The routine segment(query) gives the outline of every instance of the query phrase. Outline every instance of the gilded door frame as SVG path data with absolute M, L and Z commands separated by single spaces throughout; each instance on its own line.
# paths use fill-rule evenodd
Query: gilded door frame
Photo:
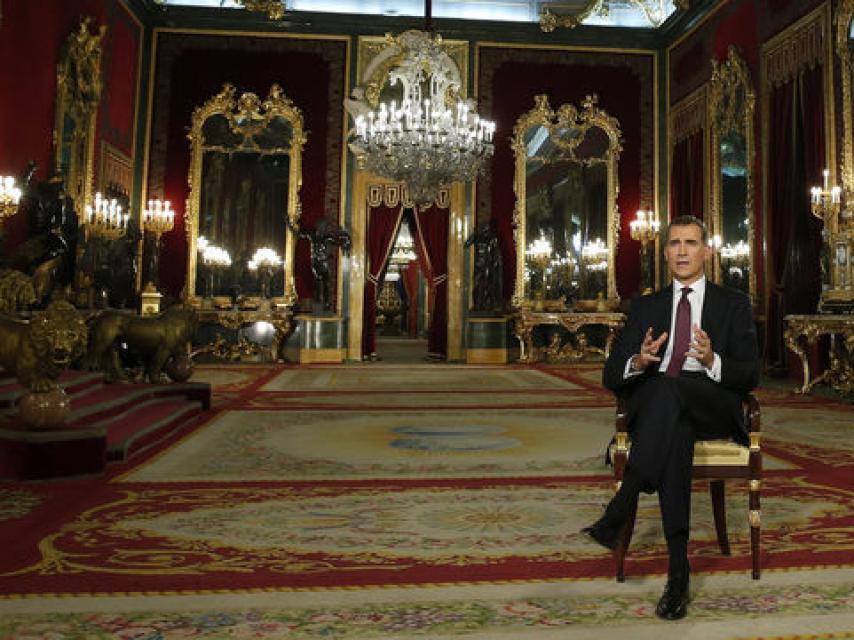
M 348 324 L 347 359 L 360 362 L 363 330 L 364 292 L 368 261 L 367 243 L 368 190 L 372 187 L 383 187 L 395 185 L 395 183 L 362 170 L 356 170 L 354 176 L 352 219 L 350 229 L 352 241 L 350 260 L 348 303 Z M 447 361 L 463 359 L 462 341 L 463 335 L 463 250 L 465 223 L 465 184 L 455 183 L 449 187 L 450 195 L 448 247 L 448 298 Z

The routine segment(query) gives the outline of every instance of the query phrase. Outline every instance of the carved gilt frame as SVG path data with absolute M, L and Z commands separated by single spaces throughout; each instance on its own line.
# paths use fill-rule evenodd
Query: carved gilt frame
M 849 36 L 854 16 L 854 0 L 840 0 L 835 18 L 836 28 L 836 52 L 840 60 L 841 85 L 842 89 L 842 138 L 841 179 L 846 203 L 854 202 L 854 147 L 854 128 L 852 106 L 852 72 L 854 72 L 854 62 L 849 44 L 850 40 Z
M 225 83 L 221 92 L 193 111 L 191 128 L 188 136 L 191 146 L 190 170 L 188 178 L 189 190 L 185 218 L 188 252 L 186 283 L 190 299 L 195 302 L 200 301 L 196 295 L 197 241 L 199 224 L 203 162 L 204 151 L 217 149 L 205 145 L 203 130 L 204 123 L 211 117 L 217 115 L 225 117 L 232 132 L 242 136 L 248 136 L 257 131 L 264 130 L 275 117 L 282 117 L 292 125 L 292 135 L 288 149 L 251 150 L 260 153 L 289 155 L 288 202 L 287 214 L 293 223 L 297 226 L 301 210 L 299 191 L 302 185 L 301 159 L 303 147 L 307 139 L 302 113 L 284 93 L 279 85 L 273 84 L 267 97 L 263 102 L 255 93 L 247 92 L 238 96 L 233 85 Z M 284 240 L 284 303 L 290 306 L 296 302 L 296 292 L 294 282 L 294 264 L 295 240 L 289 224 Z
M 749 70 L 746 64 L 734 47 L 730 45 L 726 61 L 712 60 L 712 74 L 709 84 L 708 107 L 708 124 L 710 143 L 710 186 L 708 198 L 710 214 L 710 234 L 722 235 L 723 228 L 722 211 L 722 191 L 720 141 L 726 134 L 734 132 L 744 133 L 745 141 L 746 189 L 745 212 L 748 223 L 748 236 L 747 243 L 750 248 L 749 267 L 749 294 L 754 301 L 758 294 L 756 270 L 756 255 L 755 236 L 756 218 L 754 202 L 755 136 L 754 120 L 756 97 Z M 716 251 L 713 258 L 713 277 L 715 282 L 722 282 L 720 253 Z
M 68 36 L 57 66 L 57 89 L 53 137 L 54 143 L 54 172 L 63 175 L 66 193 L 74 200 L 76 209 L 82 211 L 83 207 L 94 195 L 94 170 L 96 123 L 102 88 L 102 74 L 101 61 L 103 40 L 107 32 L 107 25 L 101 25 L 94 34 L 90 32 L 95 20 L 91 17 L 83 17 L 77 30 Z M 69 119 L 74 125 L 73 137 L 67 167 L 63 158 L 64 140 Z
M 516 197 L 514 212 L 516 259 L 516 275 L 512 303 L 515 308 L 519 308 L 531 302 L 526 299 L 524 278 L 526 238 L 526 202 L 527 196 L 526 173 L 527 147 L 525 141 L 525 132 L 535 125 L 542 125 L 548 130 L 554 142 L 570 157 L 575 159 L 575 150 L 585 136 L 564 141 L 557 137 L 556 131 L 571 128 L 586 131 L 594 126 L 600 128 L 608 135 L 609 145 L 606 158 L 607 170 L 607 234 L 606 243 L 608 248 L 607 299 L 609 307 L 615 307 L 619 300 L 616 285 L 616 252 L 619 239 L 619 215 L 617 204 L 619 185 L 617 172 L 619 159 L 622 148 L 622 137 L 619 122 L 613 117 L 597 106 L 598 99 L 596 95 L 587 96 L 582 102 L 581 110 L 571 104 L 562 104 L 555 113 L 550 106 L 547 95 L 535 95 L 535 106 L 516 120 L 511 146 L 515 157 L 514 189 Z M 578 162 L 587 162 L 578 158 Z

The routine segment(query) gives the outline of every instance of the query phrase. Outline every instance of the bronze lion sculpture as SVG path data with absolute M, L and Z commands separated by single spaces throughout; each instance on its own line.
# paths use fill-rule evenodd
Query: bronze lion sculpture
M 57 301 L 50 304 L 44 312 L 36 314 L 28 323 L 0 316 L 0 364 L 7 373 L 17 376 L 18 382 L 36 392 L 46 392 L 58 387 L 56 380 L 71 363 L 85 353 L 87 333 L 87 327 L 82 317 L 72 305 L 63 301 Z
M 2 269 L 0 273 L 0 313 L 9 315 L 13 315 L 20 310 L 28 308 L 37 302 L 36 290 L 32 279 L 23 272 L 10 269 Z
M 165 382 L 164 369 L 170 359 L 186 356 L 188 346 L 198 325 L 198 317 L 194 308 L 177 304 L 157 316 L 143 316 L 111 310 L 101 312 L 91 320 L 88 358 L 90 368 L 104 370 L 106 382 L 126 381 L 127 377 L 121 366 L 118 347 L 123 343 L 132 351 L 142 354 L 146 361 L 145 376 L 149 382 Z

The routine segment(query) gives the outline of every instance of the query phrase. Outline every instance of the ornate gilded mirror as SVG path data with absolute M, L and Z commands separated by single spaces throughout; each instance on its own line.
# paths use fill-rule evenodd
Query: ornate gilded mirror
M 301 215 L 298 197 L 301 184 L 301 154 L 306 138 L 301 111 L 273 84 L 265 101 L 249 91 L 237 97 L 234 85 L 226 84 L 221 92 L 194 111 L 189 138 L 191 142 L 190 187 L 186 217 L 188 240 L 188 263 L 187 288 L 194 299 L 211 298 L 217 306 L 226 306 L 229 297 L 272 298 L 284 304 L 293 304 L 296 298 L 293 275 L 294 241 L 292 227 Z
M 517 120 L 512 143 L 516 160 L 515 178 L 517 271 L 513 306 L 549 310 L 590 309 L 590 301 L 599 300 L 598 309 L 615 307 L 618 302 L 615 278 L 615 260 L 619 224 L 616 201 L 618 187 L 617 168 L 622 145 L 618 121 L 597 106 L 596 95 L 586 97 L 580 110 L 570 104 L 564 104 L 556 112 L 551 109 L 546 95 L 535 97 L 535 107 Z
M 747 65 L 731 46 L 724 62 L 712 60 L 713 70 L 710 83 L 709 110 L 711 158 L 711 186 L 710 193 L 711 229 L 716 245 L 713 271 L 715 280 L 727 286 L 742 290 L 753 298 L 757 295 L 756 275 L 754 267 L 754 240 L 755 218 L 753 202 L 754 134 L 754 119 L 755 97 Z
M 57 69 L 57 92 L 54 137 L 54 172 L 63 177 L 67 194 L 74 200 L 76 209 L 82 211 L 84 203 L 92 196 L 94 176 L 94 159 L 96 118 L 102 90 L 101 67 L 102 42 L 107 30 L 107 26 L 101 26 L 92 34 L 93 18 L 86 17 L 81 20 L 78 30 L 67 38 Z

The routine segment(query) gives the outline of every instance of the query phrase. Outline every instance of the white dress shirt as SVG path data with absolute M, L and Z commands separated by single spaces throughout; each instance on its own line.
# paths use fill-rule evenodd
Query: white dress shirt
M 681 283 L 674 279 L 673 284 L 673 295 L 670 328 L 666 349 L 659 364 L 659 372 L 665 372 L 672 356 L 673 342 L 678 304 L 682 296 L 682 289 L 687 286 L 691 288 L 691 292 L 687 296 L 691 310 L 691 343 L 694 341 L 693 329 L 695 325 L 701 327 L 701 319 L 706 287 L 706 278 L 703 274 L 698 280 L 688 284 Z M 692 371 L 705 371 L 708 376 L 718 383 L 721 379 L 721 359 L 718 353 L 714 353 L 714 360 L 711 367 L 707 368 L 698 360 L 692 356 L 686 357 L 681 370 Z M 642 373 L 631 368 L 632 358 L 627 361 L 624 373 L 626 378 Z M 654 340 L 659 336 L 653 336 Z

